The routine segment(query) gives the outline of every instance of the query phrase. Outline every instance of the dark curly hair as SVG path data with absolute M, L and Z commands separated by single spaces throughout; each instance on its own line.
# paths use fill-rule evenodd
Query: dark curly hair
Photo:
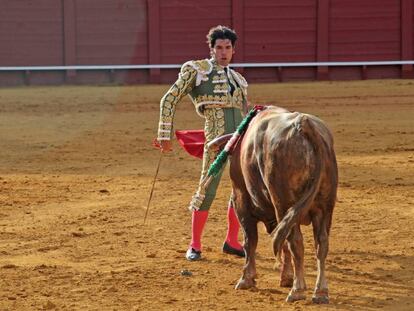
M 235 43 L 237 39 L 237 36 L 235 31 L 225 26 L 219 25 L 210 29 L 207 35 L 207 44 L 208 42 L 210 48 L 214 48 L 215 43 L 217 39 L 228 39 L 231 41 L 233 48 L 235 45 Z

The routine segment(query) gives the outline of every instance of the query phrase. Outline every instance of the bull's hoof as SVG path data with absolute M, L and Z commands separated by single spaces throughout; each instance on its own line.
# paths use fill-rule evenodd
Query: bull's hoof
M 296 290 L 292 289 L 286 299 L 286 302 L 290 302 L 289 303 L 301 300 L 305 300 L 306 298 L 305 289 Z
M 236 291 L 237 290 L 243 289 L 241 290 L 253 288 L 256 286 L 256 283 L 254 279 L 249 279 L 251 280 L 241 278 L 238 282 L 235 287 Z
M 312 297 L 312 302 L 316 304 L 328 304 L 329 302 L 328 288 L 323 290 L 315 290 L 315 291 Z
M 293 278 L 283 278 L 285 279 L 281 279 L 279 285 L 281 287 L 289 287 L 289 288 L 293 286 Z

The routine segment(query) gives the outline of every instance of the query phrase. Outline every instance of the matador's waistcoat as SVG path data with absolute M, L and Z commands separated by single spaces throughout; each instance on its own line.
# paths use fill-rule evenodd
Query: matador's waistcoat
M 205 60 L 190 61 L 185 63 L 182 67 L 177 80 L 160 101 L 160 119 L 158 131 L 158 140 L 171 140 L 173 121 L 176 105 L 185 95 L 189 95 L 195 107 L 198 114 L 203 117 L 206 117 L 205 110 L 213 108 L 239 108 L 245 113 L 247 109 L 247 82 L 240 74 L 228 67 L 224 68 L 217 64 L 214 59 L 203 59 Z

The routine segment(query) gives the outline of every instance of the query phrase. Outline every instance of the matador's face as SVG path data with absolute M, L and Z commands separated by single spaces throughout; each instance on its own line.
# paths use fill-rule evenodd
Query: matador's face
M 212 55 L 216 60 L 219 65 L 224 67 L 228 66 L 231 61 L 232 57 L 235 52 L 235 50 L 230 39 L 217 39 L 213 48 L 211 48 L 211 53 Z

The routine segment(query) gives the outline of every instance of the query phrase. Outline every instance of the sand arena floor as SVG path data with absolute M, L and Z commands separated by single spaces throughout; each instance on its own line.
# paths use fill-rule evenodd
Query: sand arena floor
M 275 261 L 271 252 L 270 239 L 260 224 L 257 267 L 259 276 L 256 290 L 237 291 L 233 288 L 242 272 L 243 260 L 220 253 L 226 227 L 225 214 L 230 182 L 226 172 L 204 233 L 204 260 L 194 263 L 187 262 L 184 257 L 190 234 L 190 214 L 186 207 L 199 179 L 200 161 L 189 157 L 175 144 L 174 152 L 163 158 L 150 209 L 147 224 L 143 227 L 143 218 L 159 153 L 151 147 L 158 120 L 158 101 L 169 86 L 93 87 L 40 87 L 0 89 L 0 310 L 347 310 L 414 310 L 414 82 L 410 80 L 371 81 L 250 85 L 250 101 L 259 104 L 276 104 L 292 110 L 315 114 L 327 122 L 334 135 L 340 175 L 338 201 L 334 214 L 327 268 L 331 302 L 328 306 L 313 306 L 310 299 L 316 276 L 311 227 L 304 227 L 306 277 L 309 295 L 307 300 L 290 304 L 283 302 L 290 289 L 278 287 L 278 272 L 274 270 Z M 201 128 L 202 122 L 187 99 L 179 105 L 176 115 L 176 129 Z M 192 277 L 181 276 L 183 268 L 192 271 Z

